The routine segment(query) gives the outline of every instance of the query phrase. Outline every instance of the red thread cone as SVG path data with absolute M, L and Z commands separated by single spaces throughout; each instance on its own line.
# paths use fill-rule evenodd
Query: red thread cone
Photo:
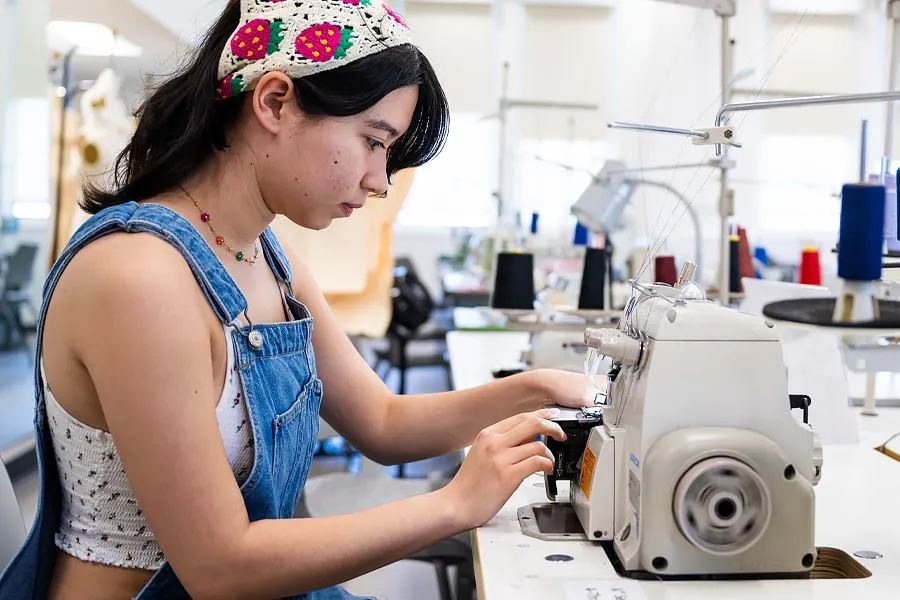
M 801 260 L 799 272 L 798 283 L 808 285 L 821 285 L 822 281 L 820 259 L 818 249 L 810 247 L 804 249 L 801 256 Z
M 662 283 L 674 286 L 677 282 L 677 275 L 674 256 L 658 256 L 655 258 L 654 271 L 654 279 L 656 283 Z

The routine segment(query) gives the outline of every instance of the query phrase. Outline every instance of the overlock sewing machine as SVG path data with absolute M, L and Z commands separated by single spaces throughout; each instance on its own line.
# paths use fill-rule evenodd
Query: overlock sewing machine
M 555 501 L 557 480 L 570 480 L 569 504 L 561 502 L 521 507 L 518 517 L 524 533 L 545 539 L 587 539 L 604 543 L 623 574 L 658 578 L 802 576 L 812 569 L 817 554 L 814 542 L 815 486 L 822 474 L 822 444 L 807 423 L 808 397 L 788 394 L 787 375 L 775 326 L 765 318 L 744 314 L 706 300 L 687 265 L 676 287 L 634 284 L 636 292 L 617 328 L 585 329 L 584 342 L 593 352 L 612 360 L 606 399 L 597 409 L 565 412 L 559 419 L 568 439 L 562 444 L 546 439 L 557 460 L 554 473 L 546 477 L 548 496 Z

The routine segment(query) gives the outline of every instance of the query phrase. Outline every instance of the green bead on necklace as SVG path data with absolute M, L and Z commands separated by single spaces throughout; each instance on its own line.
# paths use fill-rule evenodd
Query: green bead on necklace
M 252 259 L 247 258 L 243 251 L 236 251 L 227 244 L 223 236 L 219 234 L 210 221 L 211 219 L 210 215 L 202 210 L 199 204 L 189 192 L 182 187 L 181 190 L 194 204 L 200 212 L 200 220 L 207 225 L 215 237 L 216 244 L 223 247 L 234 256 L 237 262 L 243 262 L 252 265 L 257 262 L 259 255 L 259 247 L 256 243 L 254 246 L 254 255 Z

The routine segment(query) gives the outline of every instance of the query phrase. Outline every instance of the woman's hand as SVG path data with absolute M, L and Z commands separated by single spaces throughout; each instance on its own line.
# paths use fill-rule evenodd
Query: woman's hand
M 581 373 L 552 369 L 538 369 L 521 374 L 530 379 L 530 385 L 537 391 L 543 406 L 554 405 L 569 408 L 581 408 L 595 405 L 595 396 L 606 391 L 606 378 L 598 376 L 595 381 L 595 385 L 599 385 L 601 389 L 597 389 L 592 386 L 588 377 Z
M 526 478 L 537 472 L 551 472 L 554 466 L 553 455 L 544 443 L 535 440 L 538 435 L 548 435 L 559 441 L 564 441 L 566 436 L 558 424 L 549 420 L 557 411 L 553 409 L 543 409 L 535 412 L 516 415 L 484 429 L 478 434 L 461 467 L 451 482 L 439 492 L 448 498 L 462 526 L 466 529 L 477 528 L 492 519 Z

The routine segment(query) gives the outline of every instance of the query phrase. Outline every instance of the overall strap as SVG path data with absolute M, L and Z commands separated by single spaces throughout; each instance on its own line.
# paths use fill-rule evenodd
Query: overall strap
M 184 257 L 214 312 L 223 324 L 233 323 L 246 309 L 247 302 L 239 288 L 201 234 L 181 215 L 161 205 L 130 202 L 105 209 L 95 215 L 80 227 L 70 240 L 48 276 L 43 293 L 45 304 L 54 289 L 63 271 L 78 251 L 90 243 L 108 234 L 118 232 L 149 233 L 158 237 L 176 248 Z
M 291 265 L 271 228 L 267 227 L 264 231 L 261 237 L 262 248 L 267 261 L 270 267 L 278 280 L 286 284 L 290 290 L 292 278 L 292 270 Z

